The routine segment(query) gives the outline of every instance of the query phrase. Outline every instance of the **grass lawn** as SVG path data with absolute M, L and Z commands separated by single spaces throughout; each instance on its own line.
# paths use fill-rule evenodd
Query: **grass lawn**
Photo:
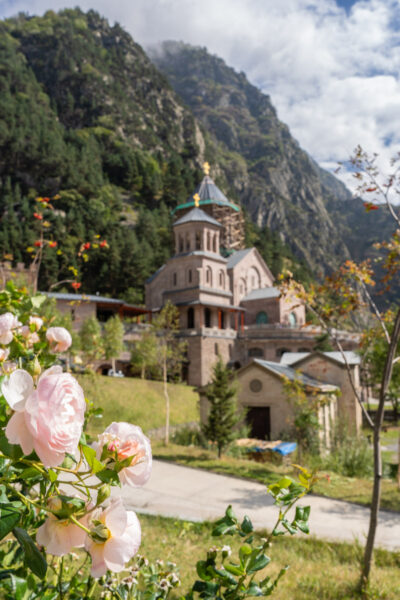
M 249 460 L 223 456 L 221 460 L 216 459 L 216 454 L 208 450 L 193 447 L 179 446 L 171 443 L 167 448 L 160 442 L 153 442 L 153 457 L 168 460 L 191 467 L 200 468 L 227 475 L 231 475 L 264 483 L 268 485 L 279 479 L 290 471 L 290 466 L 280 466 L 269 463 L 259 463 Z M 372 479 L 349 478 L 330 472 L 325 472 L 331 479 L 322 479 L 315 487 L 315 493 L 324 496 L 340 499 L 365 505 L 369 505 L 372 491 Z M 384 479 L 382 483 L 382 501 L 381 505 L 383 509 L 400 511 L 400 493 L 394 480 Z
M 165 423 L 165 402 L 161 382 L 145 380 L 138 378 L 116 378 L 92 374 L 76 376 L 83 388 L 86 396 L 95 406 L 103 408 L 103 418 L 92 418 L 89 424 L 89 430 L 91 434 L 101 433 L 112 421 L 126 421 L 140 426 L 145 433 L 152 429 L 161 428 Z M 170 420 L 171 426 L 192 422 L 197 422 L 199 418 L 198 405 L 198 396 L 191 387 L 184 385 L 168 384 L 170 395 Z
M 355 592 L 359 574 L 359 562 L 362 552 L 359 546 L 351 544 L 323 542 L 310 537 L 303 536 L 290 538 L 277 538 L 268 553 L 272 560 L 271 564 L 261 573 L 265 576 L 275 574 L 284 566 L 291 565 L 272 598 L 279 600 L 353 600 L 358 597 Z M 139 515 L 142 527 L 142 545 L 139 552 L 152 561 L 157 559 L 170 560 L 178 564 L 183 585 L 176 590 L 177 596 L 186 592 L 196 578 L 195 565 L 196 561 L 205 558 L 205 551 L 213 545 L 220 547 L 225 544 L 229 544 L 233 550 L 239 546 L 235 537 L 211 538 L 212 526 L 208 523 L 190 523 L 159 517 Z M 379 550 L 375 554 L 375 563 L 372 574 L 370 600 L 394 600 L 400 598 L 400 554 Z

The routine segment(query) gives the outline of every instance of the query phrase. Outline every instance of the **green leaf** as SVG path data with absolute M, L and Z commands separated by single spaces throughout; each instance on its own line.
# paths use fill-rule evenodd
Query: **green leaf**
M 237 581 L 233 575 L 232 575 L 224 568 L 218 569 L 214 567 L 214 574 L 218 577 L 223 579 L 224 586 L 225 585 L 237 585 Z
M 212 536 L 214 537 L 218 537 L 222 535 L 231 535 L 235 532 L 236 528 L 236 526 L 234 525 L 230 525 L 225 522 L 224 522 L 217 524 L 217 525 L 212 531 Z
M 97 472 L 96 475 L 103 483 L 109 483 L 112 485 L 120 485 L 120 481 L 117 473 L 114 471 L 110 469 L 104 469 L 103 467 L 103 470 Z
M 15 527 L 13 532 L 22 549 L 25 551 L 25 564 L 35 575 L 41 579 L 45 577 L 47 569 L 47 565 L 46 561 L 33 540 L 25 530 L 17 527 Z
M 207 598 L 214 597 L 218 594 L 219 584 L 209 582 L 201 581 L 196 581 L 193 586 L 192 591 L 199 592 L 202 598 Z
M 245 516 L 241 525 L 241 528 L 244 533 L 247 534 L 251 533 L 253 530 L 253 525 L 249 517 Z
M 20 520 L 21 514 L 21 510 L 12 504 L 12 503 L 0 504 L 0 516 L 1 514 L 0 523 L 0 540 L 10 533 Z
M 19 474 L 19 478 L 24 479 L 31 479 L 37 477 L 41 475 L 39 471 L 34 467 L 29 467 L 25 469 L 24 469 L 20 475 Z
M 234 522 L 237 522 L 237 519 L 233 511 L 232 505 L 229 505 L 226 510 L 226 511 L 225 515 Z
M 250 573 L 256 572 L 264 568 L 269 564 L 271 559 L 266 555 L 264 554 L 260 554 L 262 555 L 256 555 L 254 558 L 253 557 L 249 563 L 248 567 L 247 572 Z
M 26 580 L 11 574 L 11 590 L 13 593 L 13 597 L 17 600 L 24 600 L 26 593 L 28 589 L 28 584 Z
M 35 295 L 30 298 L 31 302 L 33 308 L 39 309 L 46 299 L 46 296 L 44 295 Z
M 231 564 L 228 564 L 224 566 L 226 570 L 234 575 L 239 576 L 241 576 L 245 574 L 245 572 L 240 566 Z
M 196 565 L 196 570 L 199 577 L 204 581 L 211 581 L 213 577 L 213 574 L 212 569 L 209 569 L 210 565 L 210 563 L 206 561 L 198 561 Z
M 104 464 L 99 461 L 96 457 L 96 451 L 92 448 L 86 445 L 82 445 L 82 451 L 87 462 L 93 473 L 97 473 L 104 469 Z
M 250 586 L 247 589 L 247 595 L 250 596 L 261 596 L 263 595 L 263 591 L 261 589 L 255 582 L 251 582 Z
M 7 439 L 3 430 L 0 434 L 0 449 L 3 454 L 11 458 L 15 459 L 19 459 L 23 454 L 21 447 L 18 445 L 10 444 Z
M 51 469 L 49 467 L 48 472 L 49 478 L 52 484 L 53 483 L 56 481 L 57 481 L 57 473 Z
M 283 519 L 281 522 L 283 527 L 292 535 L 296 533 L 297 532 L 297 528 L 290 524 L 289 523 L 286 519 Z
M 293 484 L 293 480 L 292 479 L 288 477 L 285 477 L 278 481 L 278 485 L 280 489 L 287 489 Z

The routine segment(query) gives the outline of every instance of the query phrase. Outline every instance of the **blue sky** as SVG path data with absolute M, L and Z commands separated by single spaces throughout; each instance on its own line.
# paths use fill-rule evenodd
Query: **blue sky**
M 298 141 L 322 166 L 334 171 L 338 161 L 344 161 L 358 143 L 371 152 L 379 152 L 382 164 L 387 164 L 390 157 L 400 150 L 400 0 L 201 0 L 77 0 L 0 0 L 0 16 L 7 17 L 22 11 L 40 15 L 46 10 L 80 5 L 83 10 L 95 9 L 111 21 L 118 21 L 141 45 L 155 44 L 165 39 L 176 39 L 203 46 L 222 57 L 231 66 L 246 73 L 250 81 L 270 95 L 281 119 L 287 124 Z M 344 174 L 343 179 L 351 185 L 352 180 Z

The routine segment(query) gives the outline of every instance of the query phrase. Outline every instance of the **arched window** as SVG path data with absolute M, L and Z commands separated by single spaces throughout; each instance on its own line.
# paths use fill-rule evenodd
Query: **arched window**
M 225 329 L 225 315 L 224 311 L 220 311 L 220 327 L 221 329 Z
M 244 278 L 241 278 L 239 284 L 239 292 L 241 297 L 247 294 L 247 289 L 246 282 Z
M 191 307 L 190 307 L 187 312 L 187 325 L 188 329 L 193 329 L 194 327 L 194 309 Z
M 261 280 L 259 272 L 257 268 L 255 267 L 251 267 L 249 273 L 249 280 L 251 287 L 251 289 L 259 289 L 261 286 Z
M 209 231 L 207 233 L 207 250 L 210 251 L 211 251 L 211 235 Z
M 182 236 L 179 236 L 179 251 L 181 254 L 184 250 L 184 240 Z
M 176 286 L 177 284 L 177 274 L 175 271 L 173 274 L 173 286 Z
M 192 283 L 192 271 L 190 268 L 188 271 L 188 283 Z
M 297 318 L 295 313 L 293 312 L 292 311 L 289 315 L 289 323 L 290 327 L 295 327 L 297 324 Z
M 213 252 L 217 253 L 217 236 L 218 235 L 214 234 L 213 239 Z
M 190 249 L 190 239 L 189 234 L 186 234 L 186 251 L 189 251 Z
M 260 311 L 256 316 L 256 324 L 259 325 L 263 325 L 268 323 L 268 316 L 266 312 L 264 311 Z
M 212 270 L 210 266 L 206 267 L 206 282 L 211 288 L 213 283 L 212 280 Z
M 204 312 L 205 326 L 205 327 L 210 328 L 211 326 L 211 312 L 209 308 L 207 307 L 206 307 Z
M 264 354 L 263 349 L 255 347 L 249 349 L 248 354 L 249 358 L 263 358 L 264 356 Z
M 219 286 L 223 289 L 225 289 L 225 275 L 223 271 L 221 270 L 220 269 L 219 276 Z
M 195 247 L 196 245 L 196 250 L 200 250 L 201 248 L 201 239 L 200 232 L 196 232 L 196 242 Z
M 286 348 L 278 348 L 276 351 L 276 355 L 279 359 L 284 353 L 290 352 L 290 350 Z

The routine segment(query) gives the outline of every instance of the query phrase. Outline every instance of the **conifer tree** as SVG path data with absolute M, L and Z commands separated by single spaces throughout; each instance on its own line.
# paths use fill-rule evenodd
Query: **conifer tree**
M 211 441 L 216 442 L 218 451 L 218 457 L 221 457 L 222 452 L 235 437 L 234 429 L 239 420 L 237 412 L 235 384 L 232 381 L 232 374 L 229 368 L 224 364 L 220 356 L 213 369 L 213 377 L 205 392 L 206 397 L 210 405 L 210 409 L 207 422 L 203 427 L 203 434 Z

